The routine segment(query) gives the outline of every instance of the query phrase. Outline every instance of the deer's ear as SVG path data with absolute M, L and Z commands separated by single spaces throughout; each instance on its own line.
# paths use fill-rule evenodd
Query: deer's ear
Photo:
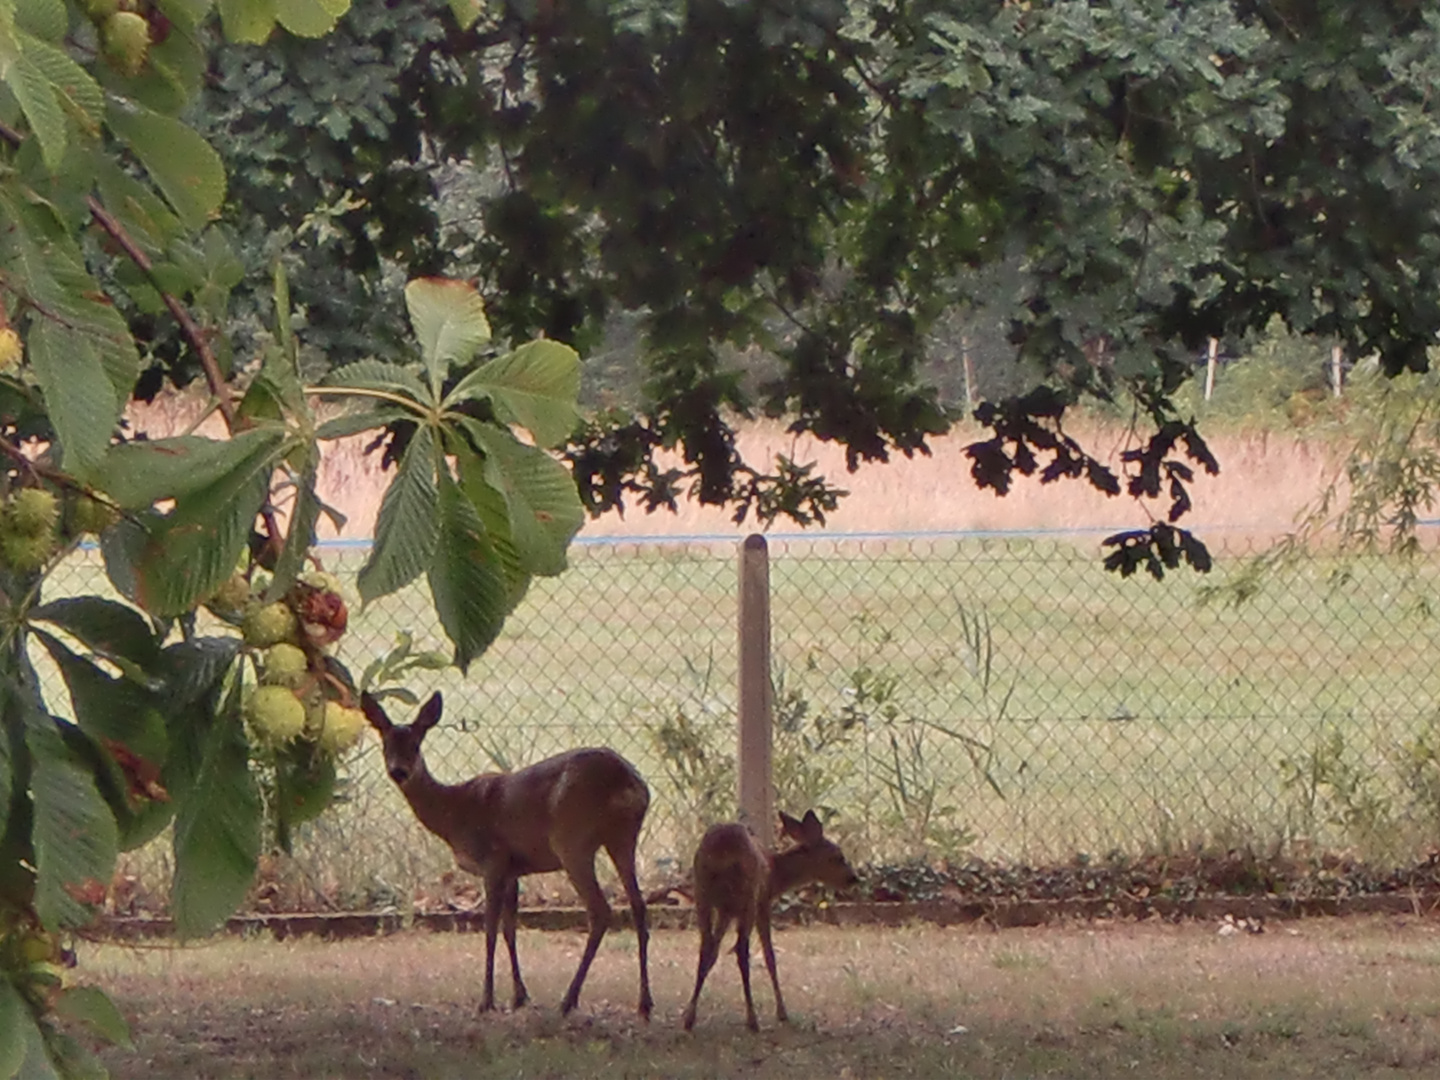
M 805 838 L 803 826 L 801 821 L 780 810 L 779 815 L 782 831 L 785 835 L 798 842 L 803 842 Z
M 412 727 L 422 732 L 427 731 L 439 720 L 443 709 L 443 700 L 440 692 L 436 690 L 421 708 L 414 721 Z
M 380 703 L 367 692 L 361 694 L 360 702 L 362 711 L 369 723 L 379 731 L 383 733 L 393 726 Z
M 819 842 L 823 837 L 823 826 L 812 808 L 807 811 L 799 825 L 805 842 L 810 843 Z

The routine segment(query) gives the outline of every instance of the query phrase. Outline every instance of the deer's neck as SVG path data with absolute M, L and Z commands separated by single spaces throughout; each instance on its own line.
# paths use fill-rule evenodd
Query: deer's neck
M 414 770 L 401 787 L 402 792 L 417 818 L 425 828 L 448 842 L 456 832 L 460 823 L 460 816 L 457 812 L 462 802 L 458 796 L 461 785 L 444 784 L 435 779 L 422 760 L 417 761 Z
M 767 854 L 770 865 L 768 884 L 768 897 L 772 900 L 801 883 L 805 876 L 804 864 L 808 853 L 801 849 L 793 849 L 783 852 Z

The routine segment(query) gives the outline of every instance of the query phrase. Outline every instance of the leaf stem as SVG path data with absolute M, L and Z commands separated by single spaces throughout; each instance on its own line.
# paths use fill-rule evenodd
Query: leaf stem
M 384 401 L 404 407 L 420 416 L 427 416 L 427 411 L 414 399 L 387 391 L 366 388 L 337 386 L 332 387 L 322 386 L 306 386 L 301 389 L 305 395 L 328 397 L 361 397 Z

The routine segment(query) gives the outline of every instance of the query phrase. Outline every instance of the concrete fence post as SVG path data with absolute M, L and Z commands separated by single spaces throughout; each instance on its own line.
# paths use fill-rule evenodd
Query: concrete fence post
M 760 534 L 750 534 L 742 543 L 739 563 L 738 630 L 739 686 L 738 741 L 738 793 L 739 817 L 765 846 L 773 843 L 775 815 L 772 770 L 772 704 L 769 569 L 767 540 Z

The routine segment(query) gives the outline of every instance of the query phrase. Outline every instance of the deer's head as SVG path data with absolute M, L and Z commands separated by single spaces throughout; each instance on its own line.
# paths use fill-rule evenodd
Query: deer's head
M 437 690 L 420 709 L 413 722 L 407 725 L 392 723 L 380 703 L 367 692 L 361 695 L 361 707 L 368 721 L 381 735 L 385 763 L 388 774 L 397 785 L 402 785 L 423 768 L 421 749 L 424 738 L 440 717 L 443 706 L 442 695 Z
M 783 812 L 779 814 L 783 833 L 797 844 L 797 849 L 805 852 L 804 864 L 812 879 L 838 889 L 848 888 L 858 884 L 859 879 L 838 844 L 826 838 L 823 833 L 823 826 L 813 810 L 808 810 L 802 819 L 797 819 Z

